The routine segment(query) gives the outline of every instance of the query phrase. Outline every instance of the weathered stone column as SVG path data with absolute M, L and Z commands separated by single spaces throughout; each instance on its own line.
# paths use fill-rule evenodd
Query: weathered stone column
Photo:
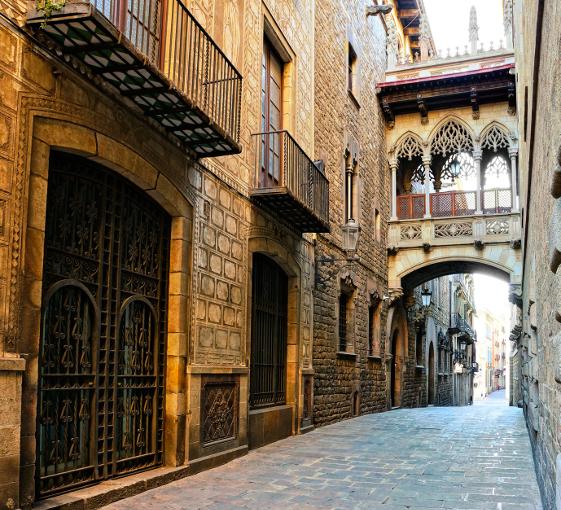
M 425 211 L 424 218 L 431 218 L 430 209 L 430 164 L 431 160 L 430 156 L 423 156 L 422 160 L 424 169 L 424 179 L 425 201 Z
M 481 169 L 482 151 L 479 147 L 475 147 L 473 151 L 473 156 L 475 168 L 476 176 L 476 214 L 482 214 L 482 188 Z
M 398 164 L 397 161 L 390 161 L 391 177 L 391 188 L 392 192 L 391 203 L 391 220 L 397 220 L 397 168 Z
M 517 179 L 517 162 L 518 148 L 509 148 L 509 154 L 511 162 L 511 180 L 512 202 L 512 212 L 518 212 L 518 202 Z

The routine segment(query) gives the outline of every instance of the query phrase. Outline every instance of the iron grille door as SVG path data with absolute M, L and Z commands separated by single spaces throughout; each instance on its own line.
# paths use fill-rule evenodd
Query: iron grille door
M 286 396 L 287 309 L 288 303 L 288 280 L 286 275 L 280 267 L 265 255 L 255 254 L 253 258 L 252 321 L 250 391 L 250 407 L 255 408 L 285 404 Z
M 167 277 L 170 221 L 168 216 L 149 197 L 125 180 L 100 166 L 79 157 L 54 152 L 50 160 L 45 244 L 37 443 L 38 494 L 43 497 L 108 478 L 161 464 L 163 459 L 164 385 Z

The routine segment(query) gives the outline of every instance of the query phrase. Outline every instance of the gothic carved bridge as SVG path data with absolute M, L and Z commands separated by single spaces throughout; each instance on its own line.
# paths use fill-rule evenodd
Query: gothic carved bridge
M 416 62 L 399 66 L 387 72 L 385 83 L 377 83 L 377 93 L 387 121 L 386 137 L 392 186 L 391 215 L 388 230 L 389 292 L 396 298 L 403 292 L 434 278 L 454 273 L 489 272 L 510 282 L 518 292 L 521 280 L 521 231 L 517 177 L 518 136 L 513 72 L 514 58 L 511 50 L 502 49 L 497 51 L 429 62 Z
M 520 216 L 518 212 L 501 215 L 476 215 L 442 218 L 428 218 L 413 220 L 397 220 L 390 223 L 389 230 L 389 283 L 390 291 L 400 296 L 402 289 L 411 289 L 436 277 L 458 273 L 487 272 L 509 281 L 513 289 L 521 284 Z

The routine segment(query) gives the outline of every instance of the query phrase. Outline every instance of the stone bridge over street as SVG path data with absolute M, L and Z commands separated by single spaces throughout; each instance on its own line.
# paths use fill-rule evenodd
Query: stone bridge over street
M 447 218 L 431 218 L 394 221 L 390 223 L 388 239 L 389 253 L 389 288 L 398 291 L 403 288 L 412 288 L 434 278 L 448 274 L 467 273 L 475 271 L 491 273 L 510 282 L 511 286 L 519 286 L 521 281 L 522 267 L 520 244 L 520 215 L 516 213 L 504 215 L 476 215 Z

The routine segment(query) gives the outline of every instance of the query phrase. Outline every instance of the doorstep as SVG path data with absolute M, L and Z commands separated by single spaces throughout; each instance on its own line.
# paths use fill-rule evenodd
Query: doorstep
M 104 481 L 98 484 L 35 502 L 32 510 L 94 510 L 119 500 L 127 498 L 211 468 L 221 465 L 247 453 L 248 449 L 245 445 L 225 452 L 194 460 L 186 465 L 178 467 L 161 467 L 119 478 Z

